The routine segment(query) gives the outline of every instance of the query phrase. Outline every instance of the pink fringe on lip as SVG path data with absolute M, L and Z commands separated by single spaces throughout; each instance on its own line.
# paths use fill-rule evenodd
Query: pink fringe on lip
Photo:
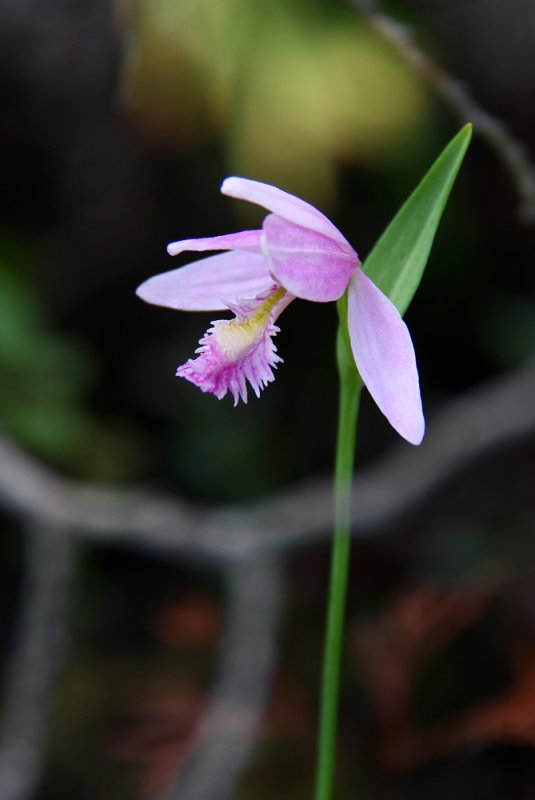
M 231 325 L 232 319 L 215 321 L 200 341 L 200 346 L 196 351 L 199 355 L 194 359 L 190 359 L 177 369 L 176 375 L 185 378 L 205 392 L 211 393 L 221 400 L 229 391 L 236 405 L 240 399 L 247 404 L 247 383 L 249 383 L 257 397 L 265 386 L 274 380 L 273 369 L 283 360 L 277 353 L 277 349 L 273 342 L 273 337 L 281 330 L 270 322 L 264 327 L 260 336 L 240 358 L 230 362 L 219 346 L 216 335 L 220 326 Z

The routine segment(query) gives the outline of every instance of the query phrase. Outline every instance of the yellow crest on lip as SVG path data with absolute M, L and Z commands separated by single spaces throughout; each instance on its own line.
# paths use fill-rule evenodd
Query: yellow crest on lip
M 280 288 L 264 299 L 258 301 L 258 305 L 242 315 L 237 315 L 233 320 L 220 320 L 214 324 L 213 334 L 220 352 L 230 361 L 238 360 L 242 356 L 257 342 L 265 329 L 274 308 L 286 293 L 284 288 Z

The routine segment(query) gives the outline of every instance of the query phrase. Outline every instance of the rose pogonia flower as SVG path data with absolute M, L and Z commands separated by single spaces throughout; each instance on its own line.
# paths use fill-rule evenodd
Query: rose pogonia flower
M 231 177 L 222 182 L 222 194 L 261 205 L 270 212 L 260 229 L 207 238 L 181 240 L 168 245 L 168 254 L 175 255 L 185 251 L 229 251 L 198 260 L 183 267 L 150 278 L 138 288 L 137 294 L 149 303 L 185 311 L 214 311 L 229 309 L 235 314 L 233 319 L 216 320 L 200 341 L 196 357 L 179 367 L 176 374 L 219 398 L 230 392 L 236 404 L 240 398 L 247 403 L 247 382 L 257 395 L 274 377 L 273 369 L 282 361 L 272 340 L 279 330 L 275 323 L 282 311 L 296 298 L 317 302 L 336 301 L 348 290 L 348 330 L 354 358 L 363 381 L 377 405 L 398 433 L 414 445 L 421 442 L 425 428 L 415 356 L 410 334 L 397 309 L 363 271 L 358 255 L 338 229 L 318 210 L 301 199 L 270 185 L 239 177 Z

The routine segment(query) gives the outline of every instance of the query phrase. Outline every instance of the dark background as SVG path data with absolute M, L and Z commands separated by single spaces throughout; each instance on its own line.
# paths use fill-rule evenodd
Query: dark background
M 357 12 L 339 2 L 224 0 L 0 0 L 0 421 L 5 434 L 61 474 L 111 485 L 149 485 L 205 505 L 253 502 L 331 469 L 336 418 L 335 307 L 295 302 L 283 316 L 277 344 L 284 363 L 260 400 L 234 408 L 173 377 L 176 366 L 190 357 L 213 315 L 187 315 L 145 305 L 135 297 L 135 286 L 151 275 L 188 262 L 165 255 L 169 240 L 222 233 L 258 223 L 261 213 L 218 195 L 221 179 L 234 173 L 272 182 L 313 202 L 332 217 L 363 258 L 401 203 L 462 123 L 424 77 L 415 73 Z M 533 589 L 533 438 L 514 442 L 463 471 L 378 539 L 360 542 L 354 551 L 345 687 L 342 711 L 341 798 L 535 798 L 535 595 Z M 56 698 L 40 798 L 145 798 L 167 779 L 165 757 L 178 760 L 212 679 L 222 607 L 221 583 L 216 573 L 122 548 L 86 543 L 79 553 L 69 609 L 68 648 Z M 532 357 L 535 338 L 534 226 L 519 220 L 520 197 L 501 161 L 476 131 L 436 240 L 425 278 L 406 317 L 415 342 L 428 421 L 457 397 L 523 365 Z M 501 118 L 535 159 L 535 5 L 529 0 L 409 0 L 388 7 L 394 17 L 414 27 L 420 47 L 467 86 L 482 107 Z M 328 548 L 315 544 L 292 555 L 286 566 L 290 583 L 273 698 L 240 797 L 310 796 Z M 4 656 L 13 648 L 25 553 L 22 526 L 6 512 L 0 565 Z M 357 461 L 363 471 L 398 445 L 396 436 L 366 396 L 363 402 Z M 393 662 L 400 666 L 394 679 L 385 667 Z

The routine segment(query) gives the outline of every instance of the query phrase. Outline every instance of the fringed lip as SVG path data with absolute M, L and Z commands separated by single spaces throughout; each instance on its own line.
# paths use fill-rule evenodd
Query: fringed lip
M 279 330 L 274 321 L 291 299 L 281 287 L 275 286 L 252 300 L 243 300 L 232 306 L 235 317 L 229 320 L 215 320 L 200 341 L 196 352 L 198 357 L 189 360 L 177 370 L 177 376 L 185 378 L 205 392 L 210 392 L 220 399 L 229 392 L 233 397 L 235 406 L 240 400 L 247 402 L 247 386 L 249 384 L 258 398 L 263 388 L 274 380 L 274 369 L 282 360 L 273 341 Z

